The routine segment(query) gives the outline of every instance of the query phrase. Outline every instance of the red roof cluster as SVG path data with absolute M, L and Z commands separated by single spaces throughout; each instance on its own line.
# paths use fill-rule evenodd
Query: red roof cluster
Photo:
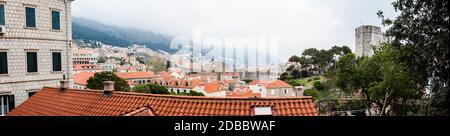
M 205 83 L 204 85 L 203 83 L 204 89 L 204 91 L 208 93 L 218 92 L 219 91 L 223 90 L 221 85 L 217 83 Z
M 261 97 L 261 93 L 253 93 L 253 91 L 246 87 L 239 87 L 241 88 L 236 88 L 234 91 L 230 92 L 228 92 L 226 96 L 229 97 L 247 98 L 256 97 Z
M 244 98 L 217 98 L 205 97 L 183 96 L 161 95 L 124 92 L 113 92 L 112 96 L 104 96 L 103 91 L 87 90 L 77 90 L 71 89 L 61 92 L 59 88 L 44 87 L 36 94 L 7 114 L 7 116 L 253 116 L 255 113 L 253 107 L 272 107 L 272 116 L 317 116 L 318 114 L 311 97 L 277 98 L 256 98 L 252 99 Z
M 291 88 L 292 86 L 285 82 L 280 80 L 267 81 L 259 80 L 254 80 L 248 84 L 251 85 L 259 85 L 257 84 L 265 86 L 267 88 Z
M 159 85 L 172 88 L 181 88 L 192 89 L 200 85 L 201 83 L 201 81 L 199 80 L 194 80 L 176 79 L 167 80 L 161 79 L 152 79 L 150 83 Z
M 115 74 L 119 77 L 123 78 L 124 79 L 146 79 L 155 77 L 155 74 L 152 72 L 116 72 Z
M 119 77 L 125 79 L 125 80 L 134 79 L 147 79 L 155 77 L 155 74 L 152 72 L 116 72 L 115 74 Z M 83 85 L 85 85 L 87 84 L 87 80 L 89 80 L 89 78 L 94 76 L 95 73 L 93 72 L 81 72 L 77 74 L 76 75 L 75 73 L 73 78 L 75 83 Z

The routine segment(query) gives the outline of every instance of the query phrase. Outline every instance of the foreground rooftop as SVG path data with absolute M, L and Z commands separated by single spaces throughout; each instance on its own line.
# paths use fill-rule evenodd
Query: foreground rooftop
M 126 92 L 112 92 L 113 95 L 105 96 L 104 91 L 92 90 L 80 90 L 70 89 L 62 91 L 58 88 L 44 87 L 36 94 L 7 114 L 7 116 L 255 116 L 255 108 L 264 107 L 271 107 L 271 115 L 276 116 L 318 116 L 318 113 L 312 100 L 311 97 L 268 98 L 217 98 L 207 97 L 183 96 L 147 94 Z

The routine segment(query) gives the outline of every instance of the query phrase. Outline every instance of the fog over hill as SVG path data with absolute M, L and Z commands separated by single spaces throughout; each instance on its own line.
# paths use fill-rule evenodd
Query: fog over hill
M 77 17 L 73 17 L 72 25 L 73 29 L 73 39 L 75 40 L 92 41 L 96 41 L 101 42 L 105 44 L 122 47 L 127 47 L 133 44 L 144 45 L 151 49 L 156 51 L 160 50 L 171 53 L 173 53 L 177 50 L 170 49 L 170 43 L 172 36 L 161 34 L 156 33 L 149 31 L 140 30 L 136 28 L 128 28 L 109 25 L 104 24 L 96 21 Z

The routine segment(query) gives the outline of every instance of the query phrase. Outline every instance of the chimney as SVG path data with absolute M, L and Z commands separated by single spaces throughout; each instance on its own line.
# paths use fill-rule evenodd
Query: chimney
M 63 80 L 60 80 L 60 92 L 64 92 L 68 90 L 69 88 L 69 79 L 68 81 L 65 77 L 65 75 L 63 75 Z
M 104 85 L 103 95 L 108 97 L 112 96 L 112 94 L 114 90 L 114 83 L 115 85 L 114 81 L 106 81 L 103 83 Z
M 67 91 L 69 88 L 69 81 L 64 79 L 65 80 L 61 80 L 60 83 L 60 91 L 63 92 Z

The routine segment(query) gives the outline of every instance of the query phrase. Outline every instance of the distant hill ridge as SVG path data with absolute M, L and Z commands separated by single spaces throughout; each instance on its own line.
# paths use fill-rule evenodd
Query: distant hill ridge
M 73 17 L 72 22 L 73 40 L 93 41 L 97 41 L 106 44 L 121 47 L 127 47 L 133 44 L 144 45 L 151 49 L 156 51 L 161 50 L 166 52 L 173 53 L 177 51 L 170 49 L 170 43 L 172 36 L 154 33 L 155 32 L 146 31 L 133 28 L 127 28 L 108 25 L 92 20 L 77 17 Z

